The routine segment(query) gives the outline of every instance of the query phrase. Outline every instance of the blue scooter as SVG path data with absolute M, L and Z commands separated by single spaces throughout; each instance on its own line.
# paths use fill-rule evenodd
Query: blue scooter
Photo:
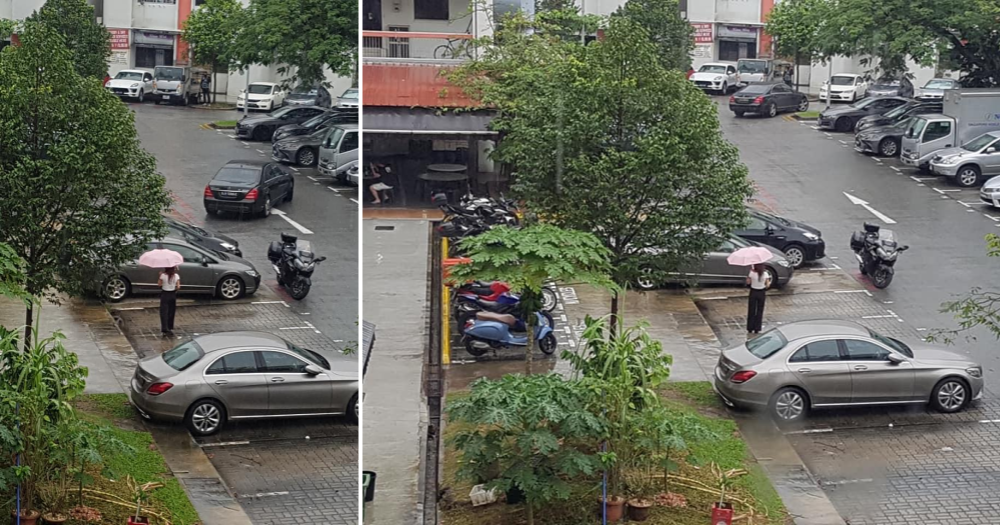
M 528 341 L 526 332 L 522 335 L 516 335 L 512 332 L 512 328 L 525 328 L 514 316 L 507 314 L 498 314 L 490 312 L 478 312 L 474 320 L 469 318 L 463 330 L 463 339 L 467 352 L 476 357 L 486 354 L 490 349 L 507 348 L 514 346 L 526 347 Z M 551 355 L 557 347 L 557 341 L 551 326 L 540 313 L 536 313 L 535 337 L 539 347 L 545 355 Z

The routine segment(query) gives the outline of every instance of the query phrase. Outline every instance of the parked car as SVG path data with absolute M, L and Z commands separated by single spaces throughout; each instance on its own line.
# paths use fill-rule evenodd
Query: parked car
M 872 84 L 868 90 L 868 95 L 876 97 L 889 96 L 896 96 L 906 98 L 912 98 L 914 93 L 914 87 L 911 81 L 907 78 L 897 78 L 883 77 Z
M 869 115 L 860 119 L 855 126 L 855 131 L 858 132 L 870 128 L 878 126 L 889 126 L 894 125 L 915 115 L 926 114 L 941 113 L 943 107 L 941 102 L 932 102 L 910 101 L 905 104 L 882 114 Z
M 779 111 L 804 111 L 808 109 L 809 103 L 805 93 L 793 92 L 789 86 L 782 83 L 758 83 L 746 86 L 729 98 L 729 105 L 736 117 L 741 117 L 747 113 L 755 113 L 763 116 L 774 117 Z
M 722 353 L 715 369 L 714 386 L 726 404 L 767 410 L 778 422 L 789 423 L 802 420 L 812 408 L 901 404 L 929 405 L 937 411 L 950 413 L 962 410 L 972 401 L 981 397 L 983 389 L 982 366 L 962 354 L 917 341 L 903 341 L 882 335 L 855 322 L 839 320 L 815 320 L 790 323 L 768 331 Z
M 739 84 L 743 86 L 754 83 L 770 82 L 774 80 L 775 70 L 774 63 L 771 59 L 751 58 L 742 58 L 737 61 L 737 69 Z
M 273 207 L 280 202 L 292 202 L 294 190 L 294 180 L 292 175 L 283 167 L 276 163 L 256 160 L 234 160 L 229 162 L 220 169 L 205 188 L 203 200 L 206 211 L 212 213 L 234 212 L 242 216 L 247 214 L 268 217 Z
M 144 418 L 165 421 L 184 422 L 195 436 L 206 436 L 216 433 L 232 420 L 264 418 L 345 415 L 356 423 L 358 416 L 359 379 L 356 358 L 331 352 L 302 348 L 275 335 L 261 332 L 223 332 L 198 336 L 163 353 L 140 360 L 130 383 L 129 400 Z
M 338 99 L 338 107 L 345 108 L 359 108 L 359 92 L 358 88 L 348 88 Z
M 118 72 L 114 78 L 108 81 L 105 85 L 106 89 L 117 96 L 124 98 L 131 98 L 136 99 L 139 103 L 144 102 L 146 94 L 152 94 L 153 90 L 153 77 L 152 73 L 147 71 L 126 69 Z
M 184 259 L 178 270 L 182 278 L 179 294 L 213 295 L 225 300 L 232 300 L 255 293 L 259 287 L 261 277 L 252 263 L 235 255 L 203 248 L 180 237 L 169 236 L 148 244 L 147 249 L 169 249 L 182 255 Z M 161 269 L 141 266 L 134 262 L 120 268 L 117 272 L 99 281 L 100 295 L 112 302 L 118 302 L 131 295 L 159 293 L 158 279 Z
M 718 247 L 704 257 L 702 261 L 686 264 L 675 272 L 671 272 L 666 282 L 661 282 L 645 277 L 638 279 L 637 284 L 640 289 L 646 290 L 655 289 L 660 285 L 668 283 L 721 284 L 744 286 L 749 269 L 745 267 L 733 266 L 728 263 L 727 257 L 738 249 L 753 246 L 764 246 L 774 254 L 774 258 L 765 263 L 765 271 L 770 275 L 773 288 L 780 288 L 790 281 L 794 273 L 792 265 L 778 249 L 735 236 L 725 237 L 707 233 L 717 238 Z M 653 268 L 646 268 L 647 272 L 652 273 Z M 653 249 L 649 252 L 655 255 L 657 250 Z
M 331 107 L 331 96 L 328 90 L 321 85 L 313 86 L 308 86 L 300 85 L 293 89 L 285 98 L 285 103 L 289 105 L 308 105 L 326 108 Z
M 981 201 L 995 208 L 1000 208 L 1000 177 L 995 177 L 986 181 L 980 190 L 980 195 Z
M 347 170 L 346 178 L 348 183 L 356 186 L 360 186 L 360 177 L 359 168 L 357 163 Z
M 236 127 L 236 136 L 242 138 L 248 138 L 259 141 L 270 141 L 274 132 L 280 127 L 292 124 L 300 124 L 325 112 L 322 108 L 312 106 L 296 107 L 292 106 L 279 109 L 263 115 L 248 115 L 239 120 Z
M 279 162 L 296 164 L 302 166 L 311 166 L 317 163 L 319 149 L 327 134 L 327 129 L 319 129 L 311 134 L 288 137 L 273 143 L 272 148 L 272 159 Z
M 735 65 L 727 63 L 707 63 L 698 68 L 700 69 L 689 78 L 695 86 L 707 92 L 716 92 L 722 95 L 728 94 L 731 88 L 738 89 L 739 77 Z
M 272 142 L 276 142 L 285 138 L 298 135 L 306 135 L 318 130 L 328 128 L 329 126 L 341 123 L 358 123 L 358 111 L 355 109 L 342 109 L 338 108 L 325 111 L 299 124 L 290 124 L 279 127 L 272 136 Z
M 201 248 L 221 252 L 232 254 L 238 257 L 242 257 L 242 253 L 239 247 L 239 242 L 229 237 L 215 232 L 211 232 L 195 225 L 168 217 L 163 217 L 167 227 L 169 236 L 183 239 Z
M 936 156 L 931 161 L 929 167 L 930 172 L 936 175 L 943 176 L 961 187 L 973 187 L 988 179 L 1000 174 L 1000 131 L 993 131 L 979 136 L 960 147 L 943 149 L 938 151 Z
M 247 109 L 256 109 L 269 111 L 281 107 L 284 103 L 286 94 L 278 84 L 269 82 L 255 82 L 250 84 L 247 88 L 241 91 L 237 98 L 237 110 Z
M 843 101 L 854 102 L 866 96 L 868 89 L 868 84 L 860 74 L 834 74 L 829 81 L 824 82 L 820 90 L 819 99 L 824 102 L 829 97 L 830 101 Z
M 343 183 L 347 182 L 347 171 L 358 163 L 359 139 L 358 124 L 338 124 L 328 128 L 326 136 L 320 146 L 318 168 L 322 175 L 335 178 Z
M 200 93 L 200 89 L 196 80 L 207 72 L 199 68 L 194 68 L 187 66 L 157 65 L 153 71 L 153 87 L 152 98 L 157 105 L 163 102 L 182 105 L 195 104 Z
M 860 153 L 875 154 L 885 157 L 895 157 L 900 154 L 902 137 L 913 120 L 913 115 L 893 124 L 869 127 L 855 134 L 855 150 Z
M 744 228 L 736 230 L 734 234 L 744 239 L 773 247 L 781 251 L 793 268 L 799 268 L 806 262 L 820 259 L 825 256 L 825 243 L 819 230 L 802 223 L 754 209 L 748 209 L 750 221 Z
M 831 106 L 820 113 L 818 120 L 818 127 L 822 129 L 833 129 L 840 132 L 846 132 L 854 130 L 856 123 L 862 118 L 873 115 L 881 115 L 907 103 L 907 99 L 899 97 L 880 97 L 876 98 L 869 98 L 858 101 L 846 106 Z
M 961 85 L 957 80 L 948 78 L 936 78 L 930 80 L 921 88 L 917 92 L 915 98 L 919 100 L 932 101 L 942 101 L 944 97 L 944 92 L 948 90 L 961 88 Z

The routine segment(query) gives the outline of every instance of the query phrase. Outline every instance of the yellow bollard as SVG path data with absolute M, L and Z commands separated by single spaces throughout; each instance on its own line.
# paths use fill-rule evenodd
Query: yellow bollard
M 442 337 L 441 345 L 442 353 L 442 365 L 450 365 L 450 291 L 448 287 L 444 282 L 444 272 L 442 266 L 442 297 L 441 301 L 442 327 L 441 331 Z M 442 255 L 441 260 L 443 261 L 448 258 L 448 238 L 442 238 L 441 243 Z

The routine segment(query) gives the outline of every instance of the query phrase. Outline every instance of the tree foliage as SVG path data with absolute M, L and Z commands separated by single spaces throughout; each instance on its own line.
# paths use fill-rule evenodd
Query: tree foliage
M 183 39 L 190 44 L 195 62 L 212 68 L 213 75 L 217 74 L 220 67 L 226 72 L 233 70 L 239 53 L 237 47 L 237 38 L 246 21 L 244 7 L 236 0 L 207 0 L 199 9 L 191 13 L 184 25 Z
M 650 270 L 653 278 L 665 278 L 667 273 L 715 248 L 716 240 L 705 231 L 729 232 L 745 222 L 745 200 L 752 194 L 745 166 L 740 163 L 737 149 L 722 137 L 715 105 L 677 71 L 668 71 L 660 62 L 657 46 L 649 40 L 646 30 L 626 17 L 613 17 L 603 40 L 584 46 L 536 34 L 509 33 L 507 23 L 498 47 L 451 75 L 470 95 L 500 110 L 492 125 L 501 135 L 495 158 L 511 166 L 516 194 L 539 216 L 560 227 L 594 233 L 611 253 L 612 278 L 622 288 Z
M 161 215 L 171 203 L 152 156 L 142 149 L 134 126 L 133 113 L 95 79 L 82 77 L 74 70 L 73 55 L 56 29 L 29 20 L 20 34 L 20 45 L 6 47 L 0 56 L 0 156 L 0 241 L 9 245 L 23 261 L 26 291 L 36 297 L 49 292 L 81 293 L 101 272 L 108 272 L 135 258 L 147 241 L 162 232 L 163 222 Z M 25 323 L 30 326 L 32 319 L 29 305 Z
M 290 76 L 286 83 L 312 85 L 325 80 L 324 67 L 339 75 L 349 75 L 357 62 L 358 21 L 358 3 L 347 1 L 330 2 L 326 0 L 250 0 L 246 27 L 239 37 L 240 55 L 234 58 L 241 64 L 259 63 L 265 65 L 279 64 L 278 73 Z
M 693 28 L 689 22 L 681 17 L 678 0 L 629 0 L 616 11 L 614 16 L 623 16 L 635 22 L 644 28 L 658 49 L 659 56 L 664 67 L 669 70 L 687 71 L 691 64 L 691 53 L 694 49 Z
M 72 64 L 81 76 L 102 80 L 108 72 L 108 63 L 111 53 L 111 44 L 110 33 L 96 21 L 94 8 L 84 0 L 46 0 L 45 4 L 27 20 L 43 23 L 62 34 L 64 45 L 70 49 Z

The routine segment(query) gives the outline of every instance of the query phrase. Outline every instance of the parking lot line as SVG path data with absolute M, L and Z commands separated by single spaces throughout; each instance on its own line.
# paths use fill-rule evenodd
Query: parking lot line
M 315 233 L 300 224 L 288 217 L 286 213 L 280 210 L 276 209 L 272 209 L 272 214 L 277 215 L 287 222 L 295 228 L 301 233 L 309 235 Z
M 328 189 L 334 192 L 339 194 L 341 192 L 338 190 L 331 186 L 327 186 Z
M 199 444 L 199 447 L 204 448 L 211 447 L 215 447 L 236 446 L 249 445 L 251 441 L 230 441 L 232 442 L 205 443 Z
M 351 198 L 350 200 L 356 204 L 360 204 L 358 203 L 360 202 L 355 199 Z

